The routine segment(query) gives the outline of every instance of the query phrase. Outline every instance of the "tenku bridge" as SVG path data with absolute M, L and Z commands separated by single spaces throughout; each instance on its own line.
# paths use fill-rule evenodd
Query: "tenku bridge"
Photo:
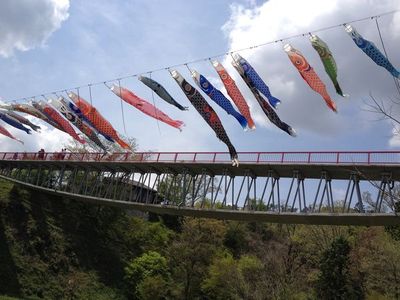
M 287 223 L 351 225 L 389 225 L 400 224 L 400 217 L 394 212 L 400 208 L 399 197 L 395 192 L 395 185 L 400 179 L 400 151 L 377 151 L 373 152 L 239 152 L 240 167 L 231 166 L 228 152 L 177 152 L 116 153 L 104 155 L 100 153 L 0 153 L 0 177 L 28 188 L 103 205 L 110 205 L 130 209 L 166 214 L 225 219 Z M 334 199 L 336 185 L 344 192 L 340 199 Z M 366 200 L 362 197 L 363 189 L 372 193 L 374 197 Z

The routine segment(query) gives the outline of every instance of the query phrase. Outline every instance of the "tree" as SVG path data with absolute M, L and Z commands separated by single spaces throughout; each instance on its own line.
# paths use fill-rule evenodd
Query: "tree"
M 71 139 L 69 143 L 64 145 L 63 147 L 67 149 L 69 152 L 76 153 L 99 152 L 104 152 L 100 148 L 96 146 L 91 146 L 94 144 L 89 142 L 85 144 L 82 144 L 75 140 L 76 139 Z M 110 152 L 124 152 L 118 144 L 109 142 L 106 140 L 101 138 L 101 139 L 108 150 Z M 132 152 L 136 152 L 138 148 L 138 144 L 136 138 L 131 137 L 121 136 L 122 139 L 128 143 L 130 147 Z
M 208 274 L 203 282 L 201 287 L 203 292 L 211 299 L 241 299 L 237 291 L 238 286 L 242 285 L 242 284 L 237 264 L 232 255 L 227 252 L 223 253 L 223 255 L 217 256 L 209 267 Z
M 202 284 L 202 291 L 211 299 L 265 299 L 266 286 L 264 284 L 264 267 L 259 259 L 250 255 L 244 255 L 236 261 L 231 254 L 225 251 L 222 255 L 217 255 L 210 266 L 208 272 L 208 274 Z
M 341 236 L 332 243 L 330 248 L 325 251 L 322 256 L 320 262 L 320 274 L 318 278 L 316 287 L 318 295 L 321 299 L 364 299 L 361 288 L 356 282 L 354 282 L 349 271 L 350 263 L 349 255 L 351 249 L 348 241 Z
M 191 205 L 192 200 L 196 207 L 202 205 L 206 207 L 211 207 L 211 201 L 206 196 L 211 194 L 212 192 L 216 193 L 218 184 L 217 178 L 214 178 L 214 187 L 210 184 L 208 184 L 210 180 L 210 176 L 206 176 L 205 179 L 200 176 L 195 181 L 190 179 L 188 174 L 185 179 L 185 176 L 180 174 L 176 175 L 167 175 L 159 185 L 158 190 L 159 198 L 164 200 L 166 204 L 167 203 L 177 205 L 184 205 L 182 206 Z M 204 201 L 200 202 L 203 198 L 204 196 Z M 218 203 L 214 204 L 218 206 Z
M 399 129 L 400 125 L 400 116 L 396 115 L 396 112 L 394 112 L 394 106 L 399 106 L 400 102 L 397 100 L 390 99 L 391 104 L 390 102 L 389 106 L 382 101 L 378 101 L 371 93 L 370 96 L 370 101 L 365 103 L 367 107 L 366 111 L 371 112 L 377 114 L 380 118 L 380 120 L 389 120 L 392 124 L 393 128 L 393 132 L 395 135 L 399 135 L 400 133 Z
M 240 257 L 241 254 L 248 250 L 249 247 L 247 238 L 248 234 L 246 224 L 242 222 L 229 222 L 227 225 L 227 229 L 224 238 L 224 246 L 228 248 L 232 253 L 235 258 Z
M 207 266 L 211 263 L 212 259 L 217 252 L 223 251 L 223 239 L 226 229 L 222 221 L 207 219 L 203 219 L 185 218 L 182 228 L 182 231 L 171 244 L 168 248 L 171 268 L 173 271 L 173 277 L 175 284 L 174 288 L 179 294 L 178 299 L 192 299 L 201 294 L 201 283 L 204 277 L 207 273 Z
M 365 285 L 365 289 L 368 295 L 373 295 L 377 298 L 387 297 L 387 299 L 400 299 L 400 242 L 392 239 L 390 234 L 386 233 L 382 227 L 370 227 L 360 232 L 356 239 L 355 245 L 352 251 L 351 256 L 352 261 L 355 266 L 356 271 L 363 281 Z
M 168 294 L 168 283 L 170 280 L 170 272 L 169 274 L 167 259 L 162 256 L 157 251 L 149 251 L 136 258 L 125 267 L 125 278 L 129 286 L 133 287 L 133 294 L 142 299 L 161 299 Z M 156 290 L 149 288 L 153 285 L 156 285 L 162 288 Z

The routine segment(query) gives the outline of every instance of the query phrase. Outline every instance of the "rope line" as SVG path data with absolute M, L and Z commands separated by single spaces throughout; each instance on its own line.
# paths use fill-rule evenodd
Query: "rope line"
M 122 97 L 120 97 L 120 102 L 122 118 L 124 131 L 125 136 L 127 136 L 126 126 L 124 112 L 123 102 Z M 122 91 L 121 87 L 121 83 L 120 81 L 122 80 L 118 79 L 118 83 L 120 96 L 121 96 L 122 96 L 121 91 Z
M 379 37 L 386 57 L 389 61 L 389 57 L 387 53 L 386 49 L 381 32 L 380 27 L 377 16 L 375 19 L 376 26 L 379 34 Z M 396 87 L 397 91 L 399 94 L 400 96 L 400 84 L 397 79 L 393 76 L 394 83 Z
M 400 9 L 398 9 L 375 15 L 361 18 L 334 25 L 329 26 L 320 28 L 302 33 L 293 35 L 270 41 L 234 50 L 217 54 L 215 55 L 197 59 L 190 61 L 156 69 L 134 74 L 132 74 L 112 79 L 99 81 L 76 87 L 48 92 L 33 96 L 27 97 L 23 97 L 17 98 L 10 100 L 5 99 L 6 102 L 13 102 L 23 100 L 27 98 L 32 98 L 44 95 L 48 95 L 67 90 L 71 90 L 76 89 L 87 87 L 88 85 L 92 86 L 96 86 L 102 84 L 110 83 L 111 82 L 140 76 L 140 75 L 153 73 L 167 70 L 167 71 L 173 68 L 181 67 L 189 64 L 193 64 L 210 60 L 211 59 L 227 56 L 233 53 L 241 52 L 247 50 L 254 49 L 268 45 L 286 41 L 295 38 L 304 37 L 308 35 L 312 32 L 315 33 L 330 30 L 336 28 L 341 27 L 345 24 L 350 24 L 381 17 L 393 14 L 399 13 Z
M 91 106 L 93 106 L 92 99 L 91 84 L 88 84 L 89 94 L 90 102 Z
M 155 112 L 156 116 L 157 125 L 160 136 L 161 136 L 161 132 L 159 124 L 158 114 L 157 112 L 157 108 L 155 104 L 154 90 L 153 92 L 153 89 L 151 94 L 152 96 L 152 101 L 155 108 Z M 152 79 L 152 73 L 150 70 L 149 74 L 149 78 Z

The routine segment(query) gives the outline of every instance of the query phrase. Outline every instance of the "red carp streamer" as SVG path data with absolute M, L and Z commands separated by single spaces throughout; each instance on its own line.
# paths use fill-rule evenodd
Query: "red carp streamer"
M 74 129 L 68 120 L 67 120 L 52 107 L 48 104 L 40 100 L 39 104 L 42 108 L 45 114 L 47 115 L 62 128 L 62 129 L 76 140 L 82 144 L 83 144 L 87 142 L 79 136 Z
M 23 141 L 20 140 L 16 138 L 5 128 L 1 125 L 0 126 L 0 134 L 2 134 L 21 143 L 24 144 Z
M 112 85 L 110 89 L 119 97 L 129 104 L 133 106 L 144 113 L 169 125 L 182 131 L 181 127 L 185 124 L 179 120 L 175 120 L 171 119 L 168 115 L 163 112 L 155 107 L 155 106 L 139 97 L 131 91 L 123 87 L 120 87 L 116 85 Z

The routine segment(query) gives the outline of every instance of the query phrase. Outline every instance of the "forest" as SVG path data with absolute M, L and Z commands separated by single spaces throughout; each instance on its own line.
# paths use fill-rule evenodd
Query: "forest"
M 0 299 L 226 299 L 400 299 L 400 227 L 364 227 L 342 226 L 285 225 L 265 223 L 226 221 L 147 214 L 88 204 L 29 191 L 5 181 L 0 182 Z

